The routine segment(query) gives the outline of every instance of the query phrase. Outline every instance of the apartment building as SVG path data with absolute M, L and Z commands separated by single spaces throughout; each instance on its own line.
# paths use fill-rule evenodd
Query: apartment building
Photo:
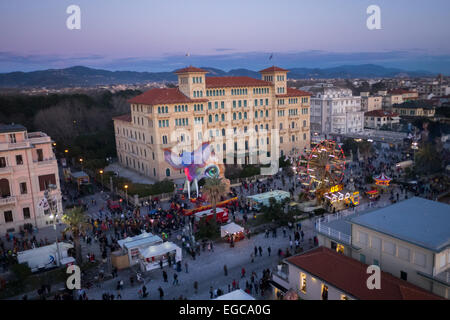
M 416 286 L 395 277 L 385 272 L 380 272 L 380 289 L 368 289 L 367 280 L 371 274 L 367 273 L 368 265 L 324 247 L 319 247 L 297 255 L 284 259 L 279 272 L 273 273 L 272 280 L 273 296 L 278 297 L 289 290 L 294 290 L 300 299 L 309 300 L 440 300 L 441 298 Z
M 118 158 L 121 165 L 136 171 L 155 180 L 184 178 L 184 172 L 172 169 L 164 159 L 164 149 L 171 148 L 176 153 L 195 150 L 203 142 L 210 141 L 217 158 L 226 163 L 254 164 L 262 163 L 261 158 L 279 157 L 283 155 L 298 156 L 310 145 L 310 125 L 309 121 L 310 93 L 287 87 L 287 70 L 274 66 L 260 71 L 261 79 L 246 77 L 206 77 L 207 71 L 191 66 L 176 71 L 178 82 L 178 88 L 155 88 L 129 100 L 131 113 L 114 118 L 115 135 Z
M 391 129 L 399 125 L 400 121 L 399 115 L 395 113 L 383 110 L 372 110 L 374 111 L 365 112 L 364 116 L 365 118 L 365 123 L 364 127 L 368 129 L 377 129 L 377 130 L 382 128 Z
M 316 228 L 320 245 L 358 260 L 363 263 L 378 265 L 382 270 L 444 298 L 449 298 L 450 275 L 450 217 L 450 206 L 446 204 L 416 197 L 379 209 L 359 215 L 351 215 L 337 219 L 329 219 L 316 224 Z
M 62 212 L 62 207 L 58 167 L 52 146 L 53 142 L 45 133 L 37 132 L 29 133 L 25 127 L 17 124 L 0 124 L 0 233 L 11 232 L 17 232 L 25 224 L 30 223 L 35 226 L 42 227 L 54 221 L 50 218 L 51 210 L 38 204 L 44 199 L 44 191 L 49 190 L 49 199 L 58 213 Z
M 410 101 L 399 104 L 392 105 L 392 111 L 402 117 L 434 117 L 435 113 L 435 106 L 430 103 L 430 102 L 422 100 L 417 100 L 413 101 Z
M 381 110 L 382 108 L 382 103 L 383 99 L 382 96 L 378 95 L 372 95 L 371 96 L 369 92 L 362 92 L 360 93 L 361 97 L 361 107 L 362 111 L 366 112 L 376 110 Z
M 322 88 L 317 91 L 311 99 L 311 130 L 320 134 L 335 133 L 342 134 L 362 132 L 364 124 L 364 113 L 361 109 L 361 96 L 352 96 L 352 91 L 349 89 L 332 87 L 334 88 Z

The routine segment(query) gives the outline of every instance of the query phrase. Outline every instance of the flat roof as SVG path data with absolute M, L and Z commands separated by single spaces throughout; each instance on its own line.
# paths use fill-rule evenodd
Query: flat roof
M 264 202 L 268 202 L 270 198 L 274 198 L 278 201 L 286 198 L 290 198 L 290 193 L 286 191 L 280 190 L 269 191 L 271 192 L 262 193 L 250 196 L 247 196 L 247 198 L 257 202 L 263 203 Z
M 412 198 L 362 215 L 349 220 L 353 223 L 388 235 L 392 237 L 397 238 L 436 252 L 439 252 L 450 245 L 450 205 L 417 197 Z
M 24 131 L 28 130 L 23 125 L 17 124 L 1 124 L 0 122 L 0 133 L 17 132 Z

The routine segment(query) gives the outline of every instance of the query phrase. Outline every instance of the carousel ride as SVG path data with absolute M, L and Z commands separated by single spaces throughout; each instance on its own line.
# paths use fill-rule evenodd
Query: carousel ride
M 299 160 L 297 168 L 300 180 L 305 191 L 310 199 L 316 199 L 318 204 L 327 200 L 331 203 L 339 202 L 352 203 L 357 206 L 359 199 L 359 192 L 345 192 L 343 184 L 346 166 L 346 157 L 341 147 L 336 141 L 328 140 L 323 140 L 315 145 L 311 150 L 307 150 L 308 154 L 305 158 Z

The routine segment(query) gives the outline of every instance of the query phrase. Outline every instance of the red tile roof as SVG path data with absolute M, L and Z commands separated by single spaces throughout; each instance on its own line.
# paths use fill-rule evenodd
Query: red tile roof
M 176 70 L 175 73 L 179 74 L 180 73 L 196 72 L 199 73 L 207 73 L 209 72 L 203 69 L 198 68 L 191 66 L 188 67 Z
M 305 96 L 309 96 L 313 95 L 309 92 L 304 91 L 293 88 L 289 88 L 288 86 L 287 91 L 287 93 L 285 94 L 280 94 L 275 96 L 278 98 L 282 98 L 297 97 Z
M 274 72 L 289 72 L 288 70 L 277 67 L 276 66 L 272 66 L 272 67 L 267 68 L 259 71 L 259 73 Z
M 234 87 L 240 87 L 261 86 L 272 86 L 272 83 L 265 81 L 245 76 L 228 76 L 224 77 L 206 77 L 206 88 Z
M 393 89 L 388 91 L 390 92 L 388 93 L 393 94 L 405 94 L 412 93 L 416 93 L 418 92 L 414 91 L 403 89 Z
M 395 117 L 399 115 L 396 113 L 391 112 L 383 110 L 371 110 L 373 111 L 365 112 L 364 116 L 378 117 Z
M 113 120 L 118 120 L 126 122 L 131 122 L 131 114 L 123 114 L 125 115 L 121 115 L 119 116 L 113 117 Z
M 185 95 L 177 88 L 153 88 L 127 101 L 130 103 L 142 104 L 151 105 L 162 104 L 183 103 L 198 102 L 202 102 L 209 101 L 206 99 L 191 99 Z
M 320 247 L 311 251 L 285 259 L 290 263 L 296 266 L 327 283 L 345 292 L 351 296 L 361 300 L 435 300 L 443 298 L 426 291 L 418 287 L 384 272 L 381 272 L 381 289 L 377 289 L 369 290 L 366 284 L 369 274 L 367 274 L 367 265 L 330 249 L 324 247 Z

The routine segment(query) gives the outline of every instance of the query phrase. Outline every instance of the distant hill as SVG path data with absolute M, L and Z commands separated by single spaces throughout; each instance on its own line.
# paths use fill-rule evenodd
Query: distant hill
M 64 69 L 52 69 L 30 72 L 22 72 L 0 73 L 0 87 L 5 88 L 40 87 L 58 88 L 59 87 L 83 87 L 101 85 L 124 84 L 138 84 L 152 82 L 160 82 L 177 81 L 177 76 L 172 72 L 144 72 L 122 71 L 110 71 L 79 66 L 75 66 Z M 348 65 L 330 68 L 290 68 L 289 79 L 296 79 L 321 78 L 352 78 L 411 77 L 432 76 L 435 74 L 425 71 L 409 71 L 393 68 L 386 68 L 381 66 L 370 64 L 363 65 Z M 260 78 L 259 73 L 248 69 L 235 69 L 227 72 L 219 69 L 208 67 L 201 67 L 209 71 L 208 76 L 247 76 L 256 78 Z

